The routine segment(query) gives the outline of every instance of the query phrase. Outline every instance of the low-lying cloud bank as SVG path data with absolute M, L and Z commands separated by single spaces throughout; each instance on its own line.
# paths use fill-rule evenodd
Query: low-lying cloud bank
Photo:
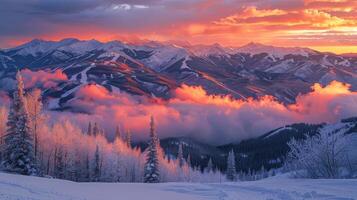
M 59 69 L 53 72 L 43 71 L 45 70 L 32 71 L 28 69 L 20 70 L 23 77 L 25 83 L 25 87 L 28 88 L 38 87 L 39 88 L 48 88 L 56 86 L 59 82 L 68 80 L 67 76 Z
M 350 85 L 334 81 L 325 87 L 315 83 L 310 93 L 298 96 L 295 104 L 285 105 L 279 102 L 269 95 L 259 99 L 237 100 L 227 96 L 220 96 L 208 95 L 205 90 L 200 87 L 195 87 L 183 85 L 174 92 L 174 98 L 166 101 L 159 99 L 152 100 L 141 97 L 134 97 L 124 93 L 111 93 L 99 85 L 87 85 L 78 90 L 76 99 L 69 102 L 70 106 L 89 111 L 94 114 L 90 116 L 80 114 L 76 115 L 72 118 L 78 121 L 84 128 L 90 118 L 94 119 L 106 129 L 109 135 L 113 131 L 115 126 L 119 124 L 122 129 L 130 129 L 137 140 L 147 138 L 149 118 L 152 114 L 157 122 L 158 133 L 160 137 L 179 136 L 189 136 L 205 142 L 216 144 L 223 144 L 261 135 L 267 131 L 288 124 L 302 122 L 311 123 L 334 122 L 346 117 L 357 116 L 357 92 L 350 91 Z M 60 115 L 68 117 L 64 112 Z
M 111 93 L 105 88 L 99 85 L 91 84 L 81 87 L 76 93 L 76 98 L 68 102 L 69 106 L 92 113 L 91 115 L 65 112 L 49 112 L 53 120 L 70 120 L 76 122 L 85 130 L 89 121 L 100 123 L 110 138 L 113 134 L 115 128 L 118 124 L 123 132 L 128 129 L 133 133 L 134 139 L 146 139 L 149 131 L 149 121 L 151 114 L 156 118 L 158 135 L 162 138 L 173 136 L 188 136 L 206 142 L 214 144 L 222 144 L 258 136 L 278 127 L 293 123 L 303 122 L 310 123 L 335 122 L 341 119 L 357 115 L 357 92 L 350 91 L 350 85 L 334 81 L 324 87 L 319 84 L 313 85 L 310 93 L 298 96 L 295 104 L 285 105 L 277 101 L 274 97 L 266 96 L 259 99 L 237 100 L 228 96 L 208 95 L 204 88 L 184 85 L 174 91 L 174 97 L 167 101 L 160 99 L 150 99 L 143 97 L 134 96 L 124 93 Z M 67 77 L 59 70 L 54 73 L 42 71 L 33 72 L 29 71 L 22 71 L 26 87 L 50 88 L 60 81 L 66 81 Z M 9 100 L 4 93 L 0 93 L 0 105 L 6 105 Z

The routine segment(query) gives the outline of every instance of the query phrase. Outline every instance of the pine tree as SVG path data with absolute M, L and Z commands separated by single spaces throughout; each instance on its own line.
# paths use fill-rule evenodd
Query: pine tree
M 100 134 L 101 136 L 105 136 L 105 131 L 102 127 L 102 129 L 100 129 Z
M 19 71 L 16 76 L 17 80 L 17 88 L 13 95 L 13 98 L 11 103 L 7 126 L 8 127 L 7 132 L 4 139 L 4 159 L 2 164 L 6 171 L 27 175 L 35 175 L 38 173 L 35 156 L 34 155 L 34 143 L 32 135 L 30 131 L 28 111 L 27 112 L 26 100 L 24 97 L 24 87 L 23 83 L 22 78 Z
M 213 171 L 213 163 L 211 157 L 209 160 L 206 168 L 205 171 L 209 173 Z
M 94 159 L 94 165 L 93 180 L 91 181 L 98 182 L 100 179 L 100 157 L 99 148 L 97 144 L 96 149 L 94 157 L 95 161 Z
M 189 155 L 188 153 L 187 162 L 188 167 L 192 168 L 191 159 L 190 153 Z
M 119 126 L 116 126 L 115 134 L 115 138 L 121 139 L 121 134 Z
M 7 114 L 7 109 L 4 107 L 0 107 L 0 165 L 1 165 L 3 154 L 4 141 L 4 137 L 6 133 L 6 125 L 8 113 Z
M 233 181 L 237 180 L 236 179 L 236 172 L 235 161 L 235 157 L 233 149 L 229 152 L 227 162 L 227 170 L 226 175 L 228 180 Z
M 120 155 L 121 154 L 117 153 L 116 160 L 117 164 L 116 162 L 115 178 L 116 176 L 115 180 L 116 182 L 120 182 L 121 180 L 121 164 Z
M 95 136 L 99 135 L 99 128 L 96 122 L 95 122 L 93 127 L 92 134 Z
M 150 130 L 150 138 L 147 155 L 147 159 L 144 170 L 144 182 L 147 183 L 158 183 L 160 180 L 159 168 L 158 153 L 157 149 L 158 147 L 158 140 L 155 129 L 154 119 L 155 118 L 151 117 Z
M 183 146 L 181 142 L 180 143 L 178 149 L 178 154 L 177 158 L 180 169 L 181 168 L 184 166 L 185 162 L 184 163 L 183 150 Z
M 83 174 L 84 174 L 84 180 L 86 181 L 90 181 L 90 165 L 89 156 L 87 153 L 85 161 L 85 166 Z
M 87 135 L 90 135 L 88 136 L 92 135 L 92 125 L 90 121 L 88 124 L 87 133 Z
M 28 109 L 29 118 L 31 133 L 33 135 L 34 143 L 34 152 L 36 160 L 38 160 L 39 143 L 38 128 L 43 121 L 44 121 L 45 117 L 42 113 L 42 107 L 43 107 L 41 99 L 41 90 L 37 89 L 36 89 L 26 96 L 27 107 Z
M 65 176 L 65 163 L 64 159 L 63 150 L 61 146 L 56 153 L 56 157 L 55 160 L 56 160 L 54 168 L 55 177 L 61 179 L 63 179 Z
M 128 147 L 131 147 L 131 133 L 128 129 L 126 132 L 126 137 L 125 141 Z

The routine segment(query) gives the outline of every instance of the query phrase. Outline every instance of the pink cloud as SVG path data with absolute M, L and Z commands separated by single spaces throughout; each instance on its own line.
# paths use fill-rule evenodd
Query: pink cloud
M 188 136 L 211 143 L 226 143 L 261 135 L 267 131 L 288 124 L 302 122 L 311 123 L 334 122 L 340 119 L 357 115 L 357 93 L 349 90 L 349 85 L 334 81 L 324 88 L 318 84 L 314 85 L 311 92 L 298 97 L 295 104 L 285 105 L 277 101 L 272 96 L 266 96 L 260 99 L 236 100 L 228 96 L 219 96 L 209 95 L 200 87 L 182 86 L 175 91 L 175 97 L 167 101 L 159 100 L 154 102 L 142 97 L 135 97 L 122 93 L 109 93 L 104 87 L 97 85 L 85 86 L 77 92 L 77 98 L 69 102 L 68 105 L 91 112 L 93 115 L 75 114 L 66 115 L 62 112 L 62 116 L 73 118 L 85 128 L 90 120 L 96 121 L 106 129 L 110 136 L 116 125 L 120 125 L 123 129 L 129 129 L 133 132 L 136 139 L 143 139 L 147 137 L 149 119 L 152 114 L 157 119 L 159 137 L 182 136 Z
M 22 77 L 23 75 L 24 83 L 26 88 L 38 87 L 45 88 L 50 88 L 56 86 L 58 82 L 64 81 L 68 80 L 67 76 L 59 69 L 53 72 L 50 72 L 42 70 L 36 71 L 32 71 L 28 69 L 25 69 L 21 71 Z

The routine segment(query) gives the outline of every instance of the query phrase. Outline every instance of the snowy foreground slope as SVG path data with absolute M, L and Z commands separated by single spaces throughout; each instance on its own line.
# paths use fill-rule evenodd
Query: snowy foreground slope
M 115 200 L 119 199 L 132 200 L 155 200 L 159 199 L 182 200 L 256 200 L 281 199 L 285 200 L 314 199 L 342 200 L 357 199 L 357 180 L 319 180 L 297 179 L 290 179 L 283 175 L 259 181 L 249 182 L 204 184 L 184 183 L 168 183 L 154 184 L 132 183 L 76 183 L 68 181 L 59 180 L 34 177 L 30 177 L 0 173 L 0 199 L 3 200 L 65 200 L 69 199 L 74 200 Z

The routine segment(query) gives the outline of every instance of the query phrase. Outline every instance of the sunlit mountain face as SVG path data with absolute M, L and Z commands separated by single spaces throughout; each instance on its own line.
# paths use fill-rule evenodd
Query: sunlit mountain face
M 70 119 L 84 129 L 90 121 L 97 121 L 106 131 L 110 139 L 117 125 L 133 132 L 135 140 L 147 138 L 147 122 L 151 115 L 156 117 L 159 137 L 188 137 L 212 144 L 224 144 L 259 136 L 273 129 L 289 124 L 300 122 L 320 124 L 324 122 L 335 123 L 341 119 L 357 116 L 357 2 L 352 0 L 312 0 L 244 1 L 240 0 L 226 1 L 173 1 L 169 0 L 127 1 L 123 0 L 99 1 L 18 1 L 2 0 L 0 8 L 0 87 L 1 105 L 9 101 L 8 93 L 14 89 L 16 71 L 22 71 L 26 90 L 41 89 L 46 110 L 52 120 Z
M 84 128 L 90 119 L 100 122 L 111 133 L 117 124 L 133 131 L 138 139 L 143 139 L 143 133 L 147 128 L 147 120 L 152 114 L 161 122 L 158 126 L 162 137 L 186 136 L 212 143 L 221 144 L 257 136 L 267 131 L 290 123 L 301 122 L 313 123 L 332 122 L 356 115 L 357 58 L 349 55 L 343 56 L 330 53 L 323 53 L 307 48 L 295 48 L 278 47 L 256 43 L 250 43 L 237 48 L 225 47 L 218 44 L 210 45 L 195 45 L 164 42 L 126 43 L 119 41 L 102 42 L 95 40 L 82 40 L 70 38 L 57 41 L 48 41 L 36 39 L 24 44 L 1 51 L 1 90 L 12 91 L 15 72 L 20 69 L 27 89 L 41 88 L 47 110 L 51 111 L 54 118 L 65 119 L 72 118 Z

